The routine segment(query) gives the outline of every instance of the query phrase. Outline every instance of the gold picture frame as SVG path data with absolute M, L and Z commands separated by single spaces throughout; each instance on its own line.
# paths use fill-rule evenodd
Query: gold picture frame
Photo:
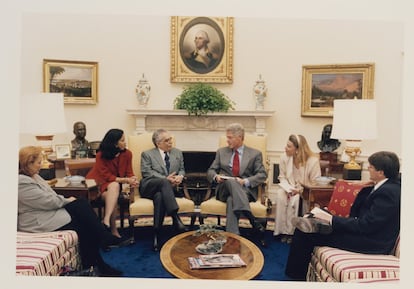
M 360 64 L 344 64 L 322 65 L 304 65 L 302 68 L 302 107 L 301 116 L 328 117 L 333 117 L 333 103 L 334 99 L 372 99 L 374 86 L 374 63 L 362 63 Z
M 49 59 L 43 59 L 43 76 L 44 80 L 43 87 L 44 92 L 60 92 L 64 93 L 64 103 L 71 104 L 96 104 L 98 101 L 97 77 L 98 71 L 98 62 L 82 61 L 54 60 Z
M 55 147 L 56 159 L 60 160 L 63 159 L 70 159 L 71 157 L 71 145 L 69 144 L 56 144 Z
M 176 83 L 202 82 L 209 83 L 233 83 L 233 27 L 234 19 L 231 17 L 204 17 L 182 16 L 171 16 L 171 51 L 170 78 L 171 82 Z M 208 39 L 207 48 L 206 53 L 197 53 L 196 38 Z

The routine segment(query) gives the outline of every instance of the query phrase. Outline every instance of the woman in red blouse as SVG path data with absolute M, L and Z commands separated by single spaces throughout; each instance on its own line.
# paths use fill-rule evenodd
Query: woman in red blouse
M 125 136 L 123 131 L 119 129 L 110 129 L 105 135 L 101 143 L 98 151 L 96 155 L 96 163 L 86 177 L 87 178 L 95 179 L 100 189 L 100 196 L 105 200 L 105 213 L 103 219 L 103 223 L 107 229 L 111 231 L 113 235 L 120 238 L 121 236 L 118 231 L 115 223 L 116 217 L 116 208 L 120 191 L 120 187 L 125 183 L 135 188 L 138 184 L 137 178 L 134 174 L 132 168 L 132 152 L 126 148 Z

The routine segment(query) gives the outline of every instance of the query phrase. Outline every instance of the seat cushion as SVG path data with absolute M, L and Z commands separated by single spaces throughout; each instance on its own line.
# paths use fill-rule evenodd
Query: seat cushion
M 134 202 L 130 203 L 129 210 L 130 217 L 131 216 L 140 215 L 145 216 L 149 216 L 153 215 L 154 211 L 153 201 L 151 199 L 143 198 L 138 197 L 134 199 Z
M 315 248 L 311 261 L 310 266 L 314 272 L 308 272 L 308 281 L 339 282 L 354 282 L 382 280 L 399 280 L 399 259 L 393 255 L 380 255 L 356 253 L 324 246 Z M 311 278 L 309 274 L 316 274 Z
M 195 206 L 193 201 L 188 199 L 184 197 L 179 197 L 181 198 L 176 198 L 177 203 L 179 207 L 178 213 L 194 213 Z
M 134 202 L 130 204 L 129 209 L 130 216 L 136 216 L 134 215 L 143 216 L 152 216 L 154 212 L 154 210 L 153 201 L 150 199 L 138 197 L 139 198 L 135 198 Z M 190 213 L 194 212 L 194 202 L 191 200 L 184 198 L 178 198 L 177 196 L 176 200 L 179 207 L 179 213 Z
M 17 232 L 16 245 L 16 275 L 59 275 L 62 266 L 71 266 L 72 268 L 79 269 L 81 265 L 78 249 L 78 236 L 75 231 L 68 230 L 64 231 L 60 231 L 41 233 L 37 233 Z
M 264 205 L 258 200 L 259 201 L 254 202 L 250 202 L 250 207 L 253 215 L 257 218 L 267 218 L 267 207 Z
M 214 198 L 211 198 L 202 202 L 200 205 L 200 213 L 203 214 L 219 215 L 224 216 L 226 215 L 226 203 L 225 203 Z

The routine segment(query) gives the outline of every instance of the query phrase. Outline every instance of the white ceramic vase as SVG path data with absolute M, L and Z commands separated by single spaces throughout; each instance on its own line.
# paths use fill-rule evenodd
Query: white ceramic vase
M 151 87 L 149 83 L 145 78 L 144 74 L 142 74 L 142 78 L 139 81 L 136 87 L 136 94 L 138 102 L 141 107 L 146 107 L 148 103 L 150 97 Z
M 256 110 L 264 110 L 264 106 L 265 98 L 267 94 L 267 88 L 265 83 L 262 79 L 260 74 L 259 76 L 259 80 L 257 80 L 253 88 L 253 93 L 255 98 L 256 106 Z

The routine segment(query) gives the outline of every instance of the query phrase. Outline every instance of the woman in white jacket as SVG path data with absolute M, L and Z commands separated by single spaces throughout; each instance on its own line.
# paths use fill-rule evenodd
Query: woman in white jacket
M 276 194 L 276 210 L 274 234 L 275 238 L 285 242 L 290 243 L 295 228 L 292 223 L 292 218 L 298 215 L 299 211 L 299 205 L 300 195 L 303 191 L 303 185 L 312 183 L 317 178 L 321 176 L 321 170 L 318 156 L 312 152 L 304 136 L 293 134 L 289 136 L 285 149 L 285 154 L 281 156 L 279 166 L 279 187 Z M 306 212 L 309 208 L 304 207 L 302 212 Z

